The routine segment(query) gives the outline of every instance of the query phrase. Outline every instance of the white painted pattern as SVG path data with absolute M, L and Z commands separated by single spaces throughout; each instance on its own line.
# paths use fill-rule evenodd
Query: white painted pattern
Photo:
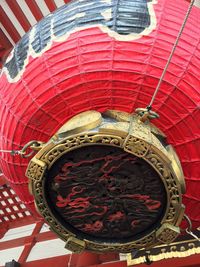
M 19 246 L 21 247 L 10 248 L 12 249 L 1 250 L 0 253 L 0 266 L 5 266 L 6 261 L 7 262 L 11 262 L 14 258 L 14 260 L 18 261 L 19 258 L 24 248 L 23 246 Z
M 50 240 L 36 243 L 34 247 L 32 249 L 27 259 L 27 262 L 36 260 L 48 258 L 65 255 L 67 254 L 71 254 L 71 252 L 63 247 L 65 247 L 65 242 L 59 239 L 53 239 L 55 240 Z
M 24 226 L 15 228 L 8 230 L 2 239 L 0 239 L 0 242 L 12 240 L 18 238 L 24 237 L 26 236 L 30 236 L 32 233 L 35 226 L 35 224 L 31 224 Z
M 40 231 L 40 233 L 47 232 L 51 231 L 49 230 L 49 226 L 45 223 L 44 223 Z

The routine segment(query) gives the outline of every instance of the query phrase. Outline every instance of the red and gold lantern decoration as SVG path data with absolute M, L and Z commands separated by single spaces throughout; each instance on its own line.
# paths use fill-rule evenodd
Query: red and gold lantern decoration
M 34 198 L 37 209 L 59 236 L 66 241 L 66 247 L 78 253 L 84 250 L 129 252 L 134 249 L 147 248 L 163 243 L 171 243 L 180 233 L 180 225 L 185 212 L 192 221 L 194 227 L 198 227 L 200 220 L 199 210 L 200 206 L 199 192 L 200 134 L 199 124 L 200 82 L 199 69 L 200 65 L 199 24 L 197 19 L 200 15 L 199 9 L 193 8 L 161 84 L 153 105 L 153 111 L 146 109 L 151 100 L 170 55 L 174 43 L 184 22 L 189 3 L 182 0 L 100 0 L 82 1 L 74 0 L 46 17 L 32 28 L 20 41 L 11 52 L 3 67 L 0 80 L 1 90 L 1 100 L 0 116 L 2 126 L 0 130 L 0 144 L 2 150 L 12 150 L 14 154 L 23 147 L 21 154 L 29 147 L 35 151 L 35 156 L 31 153 L 13 156 L 5 153 L 1 153 L 1 168 L 5 176 L 25 204 L 35 213 Z

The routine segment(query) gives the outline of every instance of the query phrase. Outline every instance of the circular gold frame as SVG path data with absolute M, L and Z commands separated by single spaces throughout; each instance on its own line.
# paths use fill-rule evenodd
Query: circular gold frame
M 66 242 L 66 248 L 75 252 L 80 252 L 84 250 L 98 251 L 116 251 L 124 253 L 132 251 L 133 249 L 148 248 L 163 243 L 170 243 L 180 234 L 179 226 L 184 214 L 184 207 L 182 203 L 182 195 L 185 189 L 184 177 L 179 160 L 173 148 L 169 145 L 163 145 L 159 137 L 164 137 L 161 131 L 149 122 L 142 123 L 137 115 L 132 117 L 127 113 L 115 111 L 110 111 L 103 115 L 94 116 L 96 111 L 86 112 L 84 118 L 84 113 L 74 119 L 72 128 L 72 122 L 70 122 L 70 135 L 67 126 L 68 122 L 53 137 L 30 161 L 26 174 L 29 179 L 30 192 L 34 195 L 36 207 L 39 212 L 45 219 L 53 231 L 62 239 Z M 164 183 L 167 195 L 167 204 L 166 211 L 159 228 L 155 228 L 151 233 L 137 240 L 126 243 L 98 243 L 86 239 L 82 240 L 73 233 L 63 227 L 57 220 L 52 213 L 45 199 L 44 192 L 44 184 L 45 174 L 60 157 L 72 150 L 85 146 L 96 144 L 114 146 L 121 148 L 125 151 L 143 159 L 155 169 Z M 98 121 L 92 124 L 94 118 L 98 117 Z M 76 134 L 72 133 L 74 129 Z M 82 117 L 84 120 L 81 124 Z

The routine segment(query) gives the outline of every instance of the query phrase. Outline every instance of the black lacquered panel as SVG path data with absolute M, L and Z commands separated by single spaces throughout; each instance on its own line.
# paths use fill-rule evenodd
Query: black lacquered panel
M 48 174 L 45 183 L 47 201 L 54 215 L 66 228 L 75 233 L 81 238 L 87 238 L 91 240 L 96 240 L 108 242 L 126 242 L 140 237 L 149 232 L 154 228 L 159 225 L 165 211 L 166 203 L 166 195 L 164 185 L 161 179 L 155 170 L 147 163 L 143 160 L 123 151 L 122 149 L 110 146 L 104 146 L 94 145 L 77 149 L 66 154 L 58 161 L 54 165 Z

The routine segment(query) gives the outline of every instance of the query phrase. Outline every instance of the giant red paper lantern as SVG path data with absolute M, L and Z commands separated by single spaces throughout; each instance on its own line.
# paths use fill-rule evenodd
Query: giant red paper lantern
M 118 10 L 112 6 L 115 1 L 98 1 L 94 0 L 87 4 L 83 1 L 78 5 L 73 1 L 47 17 L 39 23 L 28 33 L 21 40 L 10 54 L 1 73 L 0 84 L 0 118 L 1 122 L 0 137 L 0 149 L 12 149 L 17 150 L 31 140 L 38 140 L 46 142 L 69 118 L 83 111 L 90 110 L 104 111 L 110 109 L 132 112 L 137 108 L 147 106 L 157 85 L 183 21 L 189 4 L 182 0 L 134 1 L 129 1 L 132 6 L 137 2 L 141 9 L 141 13 L 138 17 L 141 25 L 132 26 L 131 16 L 125 25 L 123 16 L 128 10 L 123 1 L 119 1 Z M 169 141 L 175 148 L 180 158 L 185 175 L 187 191 L 184 197 L 186 212 L 192 220 L 195 227 L 200 225 L 200 188 L 199 184 L 200 176 L 200 110 L 200 77 L 199 73 L 200 63 L 200 29 L 199 24 L 200 10 L 194 6 L 181 38 L 161 86 L 153 107 L 159 114 L 161 118 L 154 122 L 167 136 Z M 1 168 L 6 178 L 24 203 L 34 211 L 32 196 L 28 192 L 28 183 L 25 172 L 30 159 L 24 159 L 19 156 L 1 153 Z M 141 20 L 142 13 L 146 16 Z

